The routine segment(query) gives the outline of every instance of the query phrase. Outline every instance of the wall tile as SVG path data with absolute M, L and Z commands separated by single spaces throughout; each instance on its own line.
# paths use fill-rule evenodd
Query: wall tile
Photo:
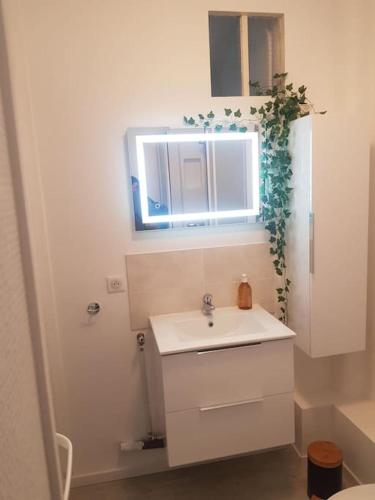
M 276 290 L 275 292 L 276 284 L 276 280 L 273 278 L 267 278 L 269 279 L 257 280 L 253 283 L 253 301 L 259 304 L 271 313 L 273 313 L 277 310 L 276 303 Z
M 183 288 L 165 288 L 157 290 L 144 292 L 137 292 L 129 294 L 131 317 L 131 326 L 133 330 L 145 328 L 150 328 L 148 317 L 152 315 L 165 314 L 192 310 L 200 308 L 201 297 L 205 291 L 203 287 Z
M 273 277 L 273 268 L 267 244 L 254 244 L 252 245 L 246 245 L 227 247 L 211 248 L 203 250 L 203 255 L 205 278 L 206 284 L 212 284 L 227 281 L 236 281 L 240 279 L 242 273 L 246 273 L 249 277 L 250 281 Z
M 206 286 L 206 290 L 213 295 L 213 302 L 216 307 L 222 307 L 233 306 L 237 304 L 237 298 L 238 288 L 239 282 L 229 281 L 225 281 L 220 283 L 210 284 Z
M 162 252 L 149 254 L 129 255 L 126 258 L 129 290 L 131 293 L 135 292 L 156 291 L 165 288 L 184 288 L 195 287 L 203 283 L 203 254 L 201 249 L 196 250 L 192 250 L 169 252 Z
M 237 291 L 242 273 L 247 273 L 253 290 L 253 301 L 261 305 L 270 312 L 275 312 L 275 281 L 267 244 L 249 245 L 146 254 L 130 255 L 126 257 L 129 291 L 130 313 L 132 329 L 140 329 L 149 327 L 148 316 L 153 315 L 184 311 L 200 308 L 202 295 L 207 292 L 213 293 L 215 307 L 233 306 L 237 304 Z
M 253 295 L 253 303 L 258 303 L 267 310 L 272 313 L 275 311 L 275 283 L 273 278 L 266 278 L 268 279 L 250 281 Z M 238 287 L 240 283 L 239 281 L 226 281 L 228 282 L 216 283 L 205 288 L 212 294 L 214 299 L 213 301 L 216 307 L 220 307 L 233 306 L 237 305 L 237 299 Z

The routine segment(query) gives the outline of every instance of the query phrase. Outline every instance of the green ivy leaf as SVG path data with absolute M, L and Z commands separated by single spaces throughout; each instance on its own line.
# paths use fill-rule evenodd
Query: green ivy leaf
M 196 122 L 195 121 L 193 117 L 190 117 L 187 122 L 189 125 L 195 125 Z
M 240 110 L 241 109 L 236 109 L 238 110 L 234 112 L 234 116 L 239 118 L 243 115 L 242 114 Z
M 218 123 L 215 127 L 215 131 L 218 132 L 219 132 L 223 129 L 223 125 L 219 124 Z
M 225 116 L 230 116 L 232 114 L 232 110 L 229 108 L 225 108 L 224 110 L 225 112 Z
M 229 130 L 232 131 L 236 131 L 237 129 L 237 125 L 234 123 L 233 123 L 229 126 Z
M 200 114 L 198 116 L 200 120 L 204 120 L 205 119 L 204 115 Z
M 243 126 L 239 128 L 239 132 L 242 132 L 243 133 L 247 132 L 248 128 L 245 126 Z
M 214 115 L 213 111 L 211 111 L 207 114 L 207 118 L 212 119 L 215 117 L 215 113 Z

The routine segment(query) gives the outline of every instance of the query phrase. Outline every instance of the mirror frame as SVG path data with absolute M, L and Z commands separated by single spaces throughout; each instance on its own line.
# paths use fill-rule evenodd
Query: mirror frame
M 145 224 L 164 223 L 183 221 L 190 221 L 206 219 L 218 219 L 242 217 L 253 216 L 259 215 L 260 211 L 259 178 L 259 136 L 257 132 L 220 132 L 216 133 L 165 134 L 136 135 L 136 144 L 138 175 L 140 194 L 142 222 Z M 149 144 L 185 142 L 208 142 L 231 141 L 238 141 L 249 140 L 252 142 L 252 190 L 253 208 L 245 209 L 191 213 L 160 215 L 150 215 L 149 211 L 144 145 Z

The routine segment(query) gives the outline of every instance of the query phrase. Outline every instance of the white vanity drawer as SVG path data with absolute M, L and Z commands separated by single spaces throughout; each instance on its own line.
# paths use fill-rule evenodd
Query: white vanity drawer
M 166 412 L 176 411 L 248 400 L 293 391 L 293 339 L 287 339 L 278 341 L 266 342 L 258 344 L 220 349 L 211 351 L 191 352 L 166 356 L 162 356 L 162 364 L 165 408 Z
M 249 452 L 288 444 L 294 442 L 294 410 L 293 393 L 264 398 L 263 400 L 244 402 L 230 406 L 212 407 L 168 413 L 166 417 L 168 461 L 170 466 L 175 466 Z

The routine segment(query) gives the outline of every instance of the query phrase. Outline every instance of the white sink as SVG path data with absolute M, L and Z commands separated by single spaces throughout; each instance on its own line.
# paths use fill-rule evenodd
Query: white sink
M 294 332 L 288 328 L 259 305 L 254 305 L 252 310 L 241 310 L 235 307 L 216 308 L 211 316 L 204 316 L 201 311 L 195 311 L 154 316 L 150 317 L 151 326 L 155 337 L 160 355 L 172 354 L 182 352 L 254 343 L 286 338 L 295 336 Z
M 180 338 L 184 340 L 204 338 L 236 336 L 247 334 L 252 334 L 264 332 L 264 328 L 260 322 L 256 319 L 255 315 L 249 314 L 239 314 L 237 310 L 218 309 L 211 317 L 206 317 L 200 312 L 195 313 L 199 316 L 175 321 L 176 335 Z

